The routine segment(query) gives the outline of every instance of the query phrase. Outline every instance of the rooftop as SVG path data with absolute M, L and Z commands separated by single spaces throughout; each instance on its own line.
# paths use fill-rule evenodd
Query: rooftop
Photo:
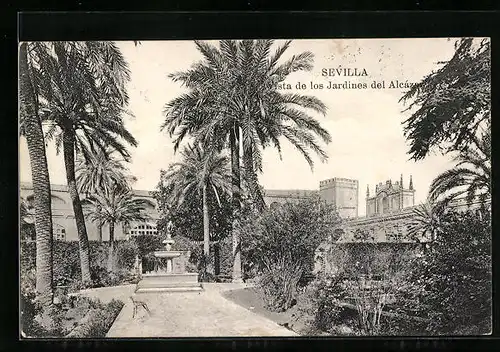
M 67 185 L 55 184 L 51 184 L 50 186 L 52 191 L 64 192 L 68 192 L 68 188 Z M 142 197 L 152 197 L 151 191 L 145 190 L 138 190 L 134 189 L 132 190 L 134 194 L 134 195 Z M 25 182 L 20 182 L 20 189 L 30 190 L 34 189 L 31 183 Z
M 279 190 L 265 189 L 264 192 L 264 196 L 275 197 L 284 197 L 289 196 L 302 197 L 306 197 L 313 196 L 318 194 L 318 190 L 301 190 L 297 189 Z

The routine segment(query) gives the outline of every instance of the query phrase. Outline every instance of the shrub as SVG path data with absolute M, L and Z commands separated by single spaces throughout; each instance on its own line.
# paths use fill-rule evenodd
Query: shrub
M 107 267 L 108 262 L 109 246 L 109 242 L 98 242 L 94 241 L 89 243 L 90 244 L 89 249 L 90 265 L 91 270 L 96 267 Z
M 91 287 L 100 287 L 122 283 L 120 280 L 131 277 L 127 274 L 133 266 L 135 261 L 136 246 L 135 242 L 127 241 L 121 241 L 117 242 L 116 258 L 117 264 L 117 269 L 115 274 L 108 274 L 106 269 L 108 254 L 108 243 L 104 242 L 90 241 L 90 263 L 91 277 L 96 281 L 88 285 L 81 282 L 80 262 L 79 253 L 79 242 L 54 241 L 53 252 L 53 264 L 54 286 L 69 286 L 71 291 L 77 291 L 80 289 Z M 36 242 L 21 242 L 20 256 L 21 286 L 34 286 L 34 273 L 36 270 Z
M 113 300 L 106 305 L 102 305 L 97 310 L 95 316 L 94 314 L 88 323 L 89 328 L 85 330 L 87 334 L 79 337 L 90 337 L 94 338 L 105 337 L 111 326 L 124 305 L 123 301 Z
M 95 267 L 91 269 L 92 287 L 96 288 L 99 287 L 103 287 L 116 286 L 121 284 L 127 282 L 133 281 L 136 277 L 136 275 L 127 270 L 119 270 L 112 272 L 108 272 L 107 268 L 99 267 Z
M 219 275 L 222 277 L 231 277 L 233 270 L 233 250 L 232 237 L 228 236 L 219 241 L 217 248 L 219 261 Z
M 422 245 L 414 243 L 397 243 L 351 242 L 347 243 L 336 243 L 330 244 L 326 250 L 325 257 L 329 267 L 329 271 L 337 273 L 340 275 L 355 277 L 361 275 L 378 274 L 403 270 L 408 261 L 421 251 Z
M 42 312 L 42 307 L 35 299 L 35 292 L 33 291 L 28 292 L 21 290 L 20 301 L 20 317 L 21 331 L 23 336 L 26 337 L 45 336 L 47 333 L 35 318 Z
M 220 257 L 221 259 L 220 245 L 216 243 L 210 243 L 210 255 L 208 265 L 209 270 L 205 273 L 205 259 L 203 251 L 203 243 L 200 241 L 194 241 L 186 237 L 177 235 L 179 236 L 174 236 L 175 242 L 172 247 L 173 250 L 186 251 L 190 251 L 190 258 L 186 270 L 192 272 L 194 271 L 199 273 L 200 281 L 208 282 L 212 282 L 216 281 L 216 275 L 220 274 Z
M 138 254 L 141 258 L 146 256 L 154 251 L 159 249 L 163 247 L 162 241 L 162 237 L 158 235 L 141 235 L 133 237 L 133 241 L 136 243 Z
M 36 288 L 36 269 L 34 268 L 25 268 L 21 267 L 20 273 L 20 277 L 21 291 L 25 294 L 35 294 Z
M 68 316 L 68 311 L 62 309 L 58 306 L 54 305 L 48 307 L 40 305 L 35 299 L 35 295 L 32 293 L 26 294 L 21 291 L 21 330 L 24 337 L 64 337 L 74 326 L 78 324 L 78 321 L 73 318 Z M 88 310 L 89 307 L 81 306 L 69 310 Z M 69 320 L 73 320 L 71 326 L 67 325 Z
M 328 303 L 318 302 L 318 324 L 321 329 L 333 329 L 338 333 L 338 328 L 344 326 L 345 333 L 350 328 L 349 334 L 362 334 L 366 335 L 379 334 L 386 319 L 382 319 L 382 312 L 391 298 L 397 296 L 401 298 L 400 291 L 407 291 L 409 283 L 408 279 L 412 266 L 412 261 L 419 250 L 419 244 L 358 242 L 356 243 L 335 243 L 330 245 L 325 254 L 331 271 L 335 272 L 334 276 L 324 276 L 331 284 L 318 288 L 318 297 L 324 296 L 323 301 L 330 302 L 336 306 L 340 303 L 347 303 L 353 305 L 354 309 L 344 309 L 344 313 L 349 313 L 350 317 L 339 318 L 335 309 L 331 310 Z M 369 281 L 371 289 L 367 291 L 365 285 Z M 334 312 L 334 317 L 329 317 L 330 311 Z M 333 325 L 333 318 L 340 319 Z M 322 306 L 326 307 L 322 313 Z
M 117 263 L 119 268 L 122 269 L 131 270 L 134 266 L 136 257 L 138 254 L 138 247 L 136 241 L 119 241 L 116 249 Z
M 298 282 L 308 282 L 302 278 L 311 274 L 314 262 L 314 253 L 319 244 L 329 235 L 332 225 L 340 219 L 334 214 L 317 199 L 309 199 L 295 204 L 287 203 L 279 207 L 267 210 L 261 215 L 251 214 L 244 220 L 238 230 L 241 234 L 241 242 L 242 254 L 246 260 L 254 265 L 261 275 L 259 282 L 271 310 L 286 310 L 294 304 L 296 298 Z
M 337 325 L 341 324 L 345 318 L 352 318 L 352 315 L 349 315 L 350 311 L 340 305 L 339 303 L 345 302 L 349 293 L 348 292 L 343 284 L 343 280 L 339 277 L 327 277 L 317 280 L 313 286 L 314 291 L 313 300 L 315 308 L 314 321 L 314 326 L 318 329 L 324 331 L 329 331 Z
M 382 322 L 381 327 L 380 334 L 388 336 L 394 335 L 395 336 L 418 336 L 427 335 L 426 329 L 427 321 L 423 320 L 415 319 L 415 317 L 408 317 L 404 315 L 397 315 L 395 316 L 382 316 Z
M 408 295 L 416 299 L 418 312 L 421 316 L 429 318 L 429 323 L 426 327 L 427 333 L 452 335 L 465 333 L 472 334 L 486 334 L 491 332 L 492 306 L 491 300 L 492 292 L 491 241 L 491 214 L 487 209 L 478 212 L 468 211 L 464 213 L 454 212 L 449 212 L 443 215 L 442 225 L 437 234 L 436 240 L 432 243 L 430 249 L 420 261 L 415 262 L 414 269 L 411 279 L 413 286 Z

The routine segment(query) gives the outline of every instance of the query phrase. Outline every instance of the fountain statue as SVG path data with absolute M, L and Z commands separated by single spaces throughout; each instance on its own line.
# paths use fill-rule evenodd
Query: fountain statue
M 143 274 L 142 279 L 138 284 L 136 289 L 136 293 L 154 292 L 187 291 L 199 291 L 203 289 L 201 285 L 198 281 L 198 273 L 190 273 L 186 272 L 186 264 L 189 259 L 190 251 L 175 251 L 171 249 L 175 241 L 171 238 L 172 224 L 170 220 L 167 226 L 167 238 L 162 242 L 166 248 L 163 250 L 154 251 L 153 255 L 155 259 L 154 270 L 150 272 Z

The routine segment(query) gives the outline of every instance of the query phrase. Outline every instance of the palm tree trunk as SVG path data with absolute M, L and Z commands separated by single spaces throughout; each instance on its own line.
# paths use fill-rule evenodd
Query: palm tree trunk
M 260 213 L 266 208 L 265 203 L 262 194 L 260 190 L 257 176 L 255 172 L 253 161 L 253 156 L 252 147 L 249 147 L 244 153 L 243 157 L 244 161 L 246 177 L 250 190 L 252 199 L 255 206 Z
M 103 241 L 103 224 L 100 220 L 97 225 L 98 235 L 98 241 L 101 242 Z
M 87 283 L 91 281 L 89 265 L 89 244 L 83 211 L 76 184 L 75 171 L 75 163 L 74 136 L 70 128 L 63 130 L 63 146 L 64 158 L 68 188 L 72 202 L 78 234 L 82 282 Z
M 203 205 L 203 225 L 204 241 L 204 245 L 205 269 L 204 267 L 205 272 L 209 271 L 208 268 L 211 267 L 210 262 L 210 230 L 209 232 L 210 227 L 210 223 L 208 206 L 207 197 L 207 187 L 205 183 L 202 191 Z
M 210 242 L 209 231 L 210 226 L 209 213 L 207 199 L 207 193 L 206 184 L 203 188 L 203 221 L 204 243 L 204 255 L 208 258 L 210 250 L 209 247 Z
M 114 223 L 110 221 L 109 226 L 109 236 L 108 265 L 108 271 L 112 272 L 113 270 L 114 247 Z
M 51 196 L 50 183 L 42 125 L 37 113 L 37 102 L 36 98 L 29 74 L 27 51 L 27 42 L 20 45 L 20 97 L 21 101 L 20 108 L 24 118 L 24 133 L 27 143 L 31 166 L 34 197 L 34 205 L 36 240 L 36 289 L 39 301 L 45 305 L 51 305 L 53 297 L 53 235 L 51 205 Z
M 233 251 L 233 265 L 232 282 L 242 282 L 241 258 L 240 237 L 237 228 L 239 213 L 241 206 L 240 183 L 241 179 L 240 176 L 240 137 L 239 124 L 235 123 L 233 130 L 230 134 L 231 163 L 232 179 L 232 208 L 233 212 L 232 227 Z
M 103 226 L 104 224 L 102 220 L 99 220 L 97 224 L 98 237 L 98 241 L 101 242 L 102 242 L 103 238 Z M 99 215 L 101 214 L 102 210 L 101 206 L 99 204 L 97 207 L 97 211 Z

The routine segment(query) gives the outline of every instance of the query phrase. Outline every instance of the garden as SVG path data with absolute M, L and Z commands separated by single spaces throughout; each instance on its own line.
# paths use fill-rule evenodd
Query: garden
M 136 255 L 134 242 L 122 242 L 117 244 L 115 270 L 110 273 L 107 269 L 108 244 L 101 242 L 90 242 L 91 264 L 90 262 L 92 282 L 83 283 L 81 279 L 80 263 L 78 242 L 54 241 L 53 248 L 54 297 L 53 304 L 48 307 L 36 300 L 35 290 L 36 282 L 36 242 L 23 242 L 20 249 L 21 287 L 21 304 L 23 308 L 21 318 L 22 332 L 24 337 L 104 337 L 125 303 L 115 300 L 107 304 L 79 295 L 78 292 L 83 289 L 112 286 L 137 282 L 137 275 L 132 271 Z
M 112 270 L 109 270 L 109 242 L 90 241 L 90 265 L 91 281 L 83 282 L 81 278 L 79 247 L 78 242 L 54 241 L 53 246 L 53 254 L 54 296 L 53 303 L 50 307 L 46 307 L 36 300 L 35 290 L 36 282 L 36 241 L 22 241 L 20 250 L 21 286 L 21 304 L 23 308 L 21 320 L 23 335 L 27 337 L 104 337 L 124 305 L 123 301 L 113 300 L 105 305 L 96 299 L 88 298 L 79 294 L 81 290 L 135 284 L 140 280 L 139 261 L 146 262 L 152 259 L 152 251 L 162 248 L 162 237 L 154 235 L 139 235 L 130 240 L 115 241 L 112 263 Z M 185 238 L 178 237 L 175 249 L 192 251 L 189 264 L 192 271 L 201 270 L 201 257 L 202 249 L 200 244 Z
M 227 298 L 303 335 L 340 335 L 355 336 L 378 335 L 478 335 L 491 333 L 491 232 L 490 213 L 488 209 L 461 211 L 450 210 L 440 215 L 432 230 L 437 238 L 431 243 L 382 243 L 368 242 L 338 243 L 333 240 L 327 254 L 337 269 L 334 273 L 320 272 L 313 275 L 311 271 L 314 250 L 321 239 L 325 240 L 334 233 L 332 219 L 322 218 L 321 203 L 304 202 L 297 204 L 287 204 L 266 212 L 257 218 L 252 217 L 243 231 L 242 240 L 247 267 L 252 267 L 256 273 L 254 287 L 226 293 Z
M 187 89 L 187 93 L 169 98 L 164 107 L 161 130 L 168 133 L 171 145 L 179 157 L 162 171 L 154 195 L 160 216 L 157 226 L 159 235 L 140 236 L 126 241 L 115 241 L 114 227 L 148 220 L 144 200 L 135 197 L 132 186 L 136 180 L 126 166 L 131 160 L 130 148 L 139 144 L 126 127 L 125 116 L 129 116 L 127 86 L 131 77 L 128 65 L 118 45 L 112 42 L 32 42 L 20 44 L 20 132 L 27 142 L 34 196 L 21 202 L 21 232 L 21 321 L 23 337 L 104 337 L 125 303 L 114 300 L 106 304 L 78 295 L 81 289 L 136 284 L 143 273 L 137 268 L 150 266 L 152 251 L 159 249 L 168 223 L 172 223 L 173 250 L 190 250 L 190 271 L 197 271 L 202 282 L 254 282 L 254 288 L 228 294 L 229 298 L 300 333 L 310 335 L 428 335 L 487 334 L 491 332 L 491 211 L 487 201 L 491 199 L 490 41 L 466 38 L 457 41 L 453 57 L 408 90 L 400 101 L 410 103 L 411 116 L 403 122 L 404 136 L 410 147 L 407 154 L 417 162 L 435 151 L 452 155 L 457 165 L 437 176 L 430 185 L 427 208 L 415 214 L 416 230 L 430 233 L 431 242 L 424 244 L 337 243 L 342 219 L 324 201 L 314 198 L 267 208 L 259 178 L 264 168 L 263 149 L 273 147 L 281 154 L 281 142 L 288 141 L 313 169 L 315 156 L 324 163 L 329 159 L 325 147 L 333 138 L 314 116 L 327 114 L 327 105 L 317 97 L 280 91 L 277 87 L 295 72 L 313 70 L 314 53 L 306 51 L 282 60 L 292 41 L 277 43 L 271 40 L 221 40 L 218 45 L 194 40 L 194 45 L 203 58 L 186 71 L 170 73 L 169 78 Z M 46 148 L 50 141 L 64 154 L 64 169 L 76 227 L 77 242 L 54 241 L 51 187 Z M 328 243 L 327 257 L 337 268 L 336 272 L 314 271 L 317 246 Z M 97 224 L 99 241 L 89 241 L 86 220 Z M 449 204 L 461 196 L 471 208 L 459 211 Z M 102 242 L 102 228 L 109 228 L 109 241 Z

